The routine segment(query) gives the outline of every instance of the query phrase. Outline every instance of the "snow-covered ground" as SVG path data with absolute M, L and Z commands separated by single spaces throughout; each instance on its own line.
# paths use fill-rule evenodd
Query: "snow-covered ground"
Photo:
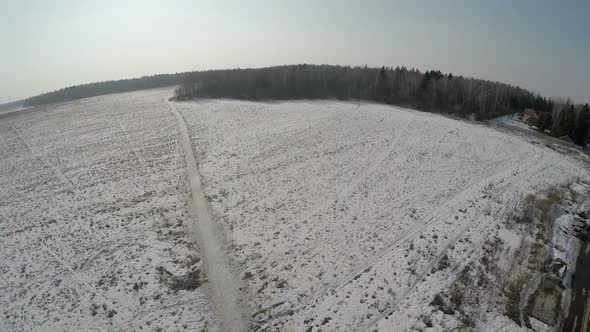
M 581 162 L 520 136 L 431 114 L 377 104 L 312 101 L 261 103 L 227 100 L 203 100 L 175 104 L 188 125 L 205 193 L 213 216 L 229 246 L 228 254 L 253 329 L 312 331 L 372 330 L 393 331 L 432 328 L 446 331 L 463 323 L 456 316 L 446 315 L 430 304 L 436 295 L 449 289 L 470 265 L 476 271 L 482 264 L 482 258 L 493 250 L 500 270 L 508 270 L 519 237 L 509 227 L 513 211 L 528 194 L 577 178 L 587 183 L 590 179 Z M 190 189 L 175 117 L 166 99 L 172 94 L 169 88 L 98 97 L 50 107 L 0 119 L 0 226 L 0 330 L 183 330 L 219 330 L 215 306 L 199 247 L 186 230 L 193 221 L 188 208 Z M 480 304 L 469 313 L 479 329 L 512 330 L 511 320 L 500 316 L 496 296 L 481 286 Z
M 178 285 L 183 276 L 192 276 L 196 283 L 205 278 L 199 271 L 201 263 L 198 247 L 187 236 L 186 178 L 184 161 L 180 153 L 175 120 L 164 101 L 170 94 L 170 90 L 156 90 L 137 93 L 113 95 L 42 108 L 35 112 L 0 119 L 0 250 L 0 331 L 44 330 L 49 331 L 72 330 L 180 330 L 184 327 L 198 331 L 208 325 L 215 325 L 210 302 L 203 287 L 187 291 L 197 285 Z
M 506 115 L 497 118 L 491 121 L 499 125 L 502 125 L 507 127 L 514 128 L 528 132 L 535 132 L 534 128 L 533 128 L 526 123 L 515 119 L 515 115 Z
M 433 307 L 428 305 L 436 294 L 453 283 L 458 273 L 471 262 L 479 262 L 486 249 L 484 242 L 498 237 L 507 242 L 516 236 L 503 228 L 503 222 L 511 222 L 513 211 L 526 195 L 580 176 L 587 179 L 587 173 L 580 164 L 543 146 L 529 143 L 520 136 L 505 134 L 489 128 L 425 113 L 381 105 L 332 102 L 304 102 L 258 103 L 224 100 L 180 103 L 179 107 L 191 127 L 201 162 L 200 167 L 211 204 L 234 245 L 232 255 L 239 266 L 256 321 L 285 330 L 350 330 L 376 329 L 388 331 L 420 327 L 420 316 L 431 314 Z M 504 268 L 508 268 L 515 243 L 501 245 Z M 451 266 L 441 271 L 430 273 L 445 253 Z M 481 312 L 496 305 L 495 298 L 483 298 Z M 482 314 L 480 327 L 485 327 L 487 318 Z

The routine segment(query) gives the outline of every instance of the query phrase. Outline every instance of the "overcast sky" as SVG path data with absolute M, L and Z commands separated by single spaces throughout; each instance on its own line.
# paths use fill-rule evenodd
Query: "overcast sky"
M 254 67 L 302 63 L 383 66 L 405 65 L 423 70 L 430 69 L 516 84 L 547 96 L 570 96 L 579 102 L 590 101 L 590 1 L 519 0 L 393 1 L 250 0 L 246 1 L 132 1 L 0 0 L 0 99 L 5 102 L 76 84 L 152 74 L 216 68 Z

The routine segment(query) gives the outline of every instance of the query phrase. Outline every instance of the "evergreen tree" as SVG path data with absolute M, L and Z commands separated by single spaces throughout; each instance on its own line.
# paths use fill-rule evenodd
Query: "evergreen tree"
M 542 131 L 548 130 L 551 129 L 552 125 L 552 118 L 551 112 L 539 112 L 538 115 L 536 126 Z
M 564 116 L 565 120 L 564 120 L 562 128 L 561 128 L 563 135 L 566 135 L 571 136 L 571 133 L 574 131 L 576 122 L 576 115 L 574 106 L 573 104 L 569 106 L 564 113 L 565 114 Z
M 188 74 L 181 73 L 166 75 L 158 75 L 127 80 L 103 82 L 70 87 L 61 90 L 30 98 L 25 101 L 25 106 L 30 106 L 67 101 L 105 94 L 176 85 L 181 84 L 183 88 L 177 90 L 179 94 L 184 94 L 188 97 L 230 98 L 260 100 L 267 99 L 339 99 L 370 100 L 400 105 L 433 112 L 450 113 L 460 116 L 467 116 L 475 112 L 481 120 L 508 114 L 519 112 L 528 107 L 544 112 L 550 112 L 555 102 L 515 86 L 448 74 L 444 74 L 438 70 L 430 70 L 423 73 L 414 68 L 410 69 L 403 66 L 394 68 L 389 67 L 371 68 L 367 66 L 358 67 L 302 64 L 252 69 L 209 70 L 188 73 L 189 80 L 185 80 Z M 545 129 L 554 126 L 561 135 L 573 135 L 576 119 L 571 111 L 563 112 L 563 104 L 555 108 L 552 119 L 543 118 L 538 127 Z
M 375 89 L 375 100 L 383 102 L 387 101 L 389 98 L 389 93 L 390 85 L 388 82 L 388 73 L 384 66 L 382 67 L 377 78 L 377 81 Z
M 571 136 L 572 140 L 578 145 L 582 146 L 586 146 L 588 143 L 588 138 L 590 131 L 590 109 L 587 103 L 582 109 L 575 124 L 575 128 Z

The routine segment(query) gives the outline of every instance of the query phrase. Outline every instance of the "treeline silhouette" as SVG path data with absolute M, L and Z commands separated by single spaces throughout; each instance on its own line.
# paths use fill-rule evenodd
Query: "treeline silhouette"
M 439 71 L 427 71 L 423 73 L 415 69 L 383 67 L 379 68 L 303 64 L 297 65 L 250 69 L 215 70 L 190 73 L 186 75 L 183 84 L 175 91 L 178 97 L 238 98 L 255 100 L 274 99 L 321 99 L 330 98 L 344 100 L 367 100 L 410 107 L 430 112 L 449 113 L 464 116 L 474 114 L 477 119 L 487 119 L 516 112 L 525 108 L 547 110 L 551 108 L 551 101 L 521 88 L 501 83 L 444 74 Z
M 384 67 L 378 68 L 303 64 L 255 69 L 216 70 L 187 73 L 183 82 L 175 91 L 176 99 L 197 97 L 250 99 L 255 100 L 280 99 L 322 99 L 331 98 L 343 100 L 366 100 L 402 106 L 430 112 L 451 114 L 462 117 L 472 116 L 477 120 L 484 120 L 519 112 L 527 108 L 534 109 L 539 115 L 530 122 L 541 130 L 556 137 L 569 138 L 577 144 L 584 146 L 589 142 L 590 120 L 590 112 L 587 105 L 575 105 L 570 100 L 548 99 L 516 86 L 495 82 L 432 71 L 421 72 L 415 69 Z
M 553 136 L 568 139 L 568 138 L 576 144 L 585 147 L 590 143 L 590 107 L 588 104 L 582 105 L 580 104 L 576 105 L 571 100 L 553 99 L 551 109 L 537 113 L 537 117 L 530 122 L 537 127 L 540 131 L 548 133 Z
M 181 83 L 187 73 L 178 73 L 174 74 L 162 74 L 150 76 L 144 76 L 140 78 L 126 79 L 111 81 L 99 82 L 68 87 L 55 91 L 32 97 L 24 100 L 23 105 L 27 107 L 55 103 L 64 102 L 102 95 L 108 94 L 134 91 L 176 85 Z
M 587 112 L 587 105 L 576 105 L 569 101 L 548 99 L 517 86 L 501 83 L 443 73 L 439 71 L 421 71 L 404 67 L 384 67 L 380 68 L 301 64 L 252 69 L 213 70 L 149 76 L 133 79 L 103 82 L 74 86 L 26 99 L 23 106 L 30 106 L 67 101 L 100 95 L 176 85 L 175 98 L 180 99 L 197 97 L 216 98 L 230 98 L 256 100 L 307 99 L 365 100 L 402 106 L 430 112 L 451 114 L 462 117 L 472 116 L 479 121 L 518 112 L 530 107 L 539 113 L 533 124 L 541 130 L 559 137 L 568 136 L 579 145 L 587 145 L 590 126 L 590 116 Z
M 15 101 L 6 103 L 0 104 L 0 111 L 4 111 L 16 109 L 22 106 L 23 104 L 23 100 L 19 100 Z

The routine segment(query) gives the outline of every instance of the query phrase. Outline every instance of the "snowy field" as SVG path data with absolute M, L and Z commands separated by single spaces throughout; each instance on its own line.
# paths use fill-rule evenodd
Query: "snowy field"
M 279 331 L 420 330 L 430 326 L 446 331 L 461 325 L 456 315 L 445 315 L 430 304 L 437 293 L 448 290 L 469 264 L 478 265 L 493 245 L 499 271 L 507 271 L 519 236 L 506 225 L 525 196 L 559 183 L 590 180 L 584 165 L 572 156 L 560 154 L 533 139 L 435 115 L 377 104 L 312 101 L 265 103 L 225 100 L 168 103 L 172 90 L 165 89 L 104 96 L 53 106 L 0 119 L 0 253 L 0 330 L 224 330 L 215 293 L 225 291 L 212 288 L 202 251 L 189 230 L 195 219 L 189 211 L 190 188 L 174 109 L 182 115 L 188 126 L 210 213 L 225 238 L 226 251 L 251 329 Z M 496 294 L 481 286 L 478 306 L 469 313 L 482 330 L 515 330 L 510 320 L 500 317 Z
M 177 285 L 169 274 L 180 277 L 192 274 L 196 279 L 201 264 L 198 247 L 187 237 L 186 226 L 188 222 L 185 192 L 185 169 L 178 144 L 175 120 L 164 101 L 171 94 L 167 89 L 100 97 L 40 109 L 36 112 L 0 119 L 0 202 L 0 253 L 0 306 L 2 312 L 0 331 L 44 330 L 49 331 L 72 330 L 171 330 L 187 328 L 197 331 L 213 321 L 211 306 L 203 287 L 192 290 L 175 289 L 195 287 Z

